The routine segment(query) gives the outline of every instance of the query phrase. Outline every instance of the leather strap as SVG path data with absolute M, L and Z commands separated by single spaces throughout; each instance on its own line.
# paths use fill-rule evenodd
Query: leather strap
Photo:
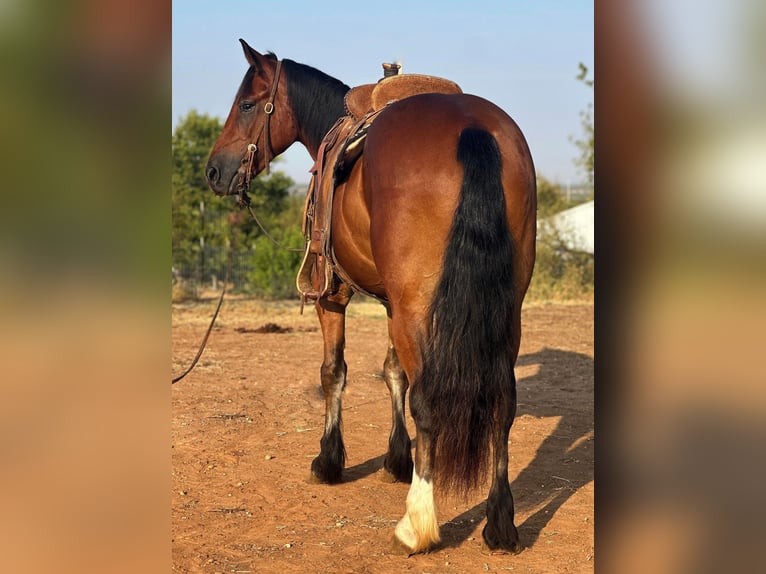
M 270 119 L 274 109 L 274 101 L 278 86 L 281 71 L 282 61 L 278 59 L 276 66 L 274 78 L 271 91 L 268 102 L 264 106 L 264 112 L 266 113 L 265 128 L 265 140 L 264 144 L 265 150 L 265 169 L 267 176 L 270 172 L 270 162 L 273 157 L 273 152 L 271 147 L 270 128 Z

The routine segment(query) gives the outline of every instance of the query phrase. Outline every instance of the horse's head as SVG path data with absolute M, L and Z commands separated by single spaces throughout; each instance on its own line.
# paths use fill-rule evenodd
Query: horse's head
M 286 82 L 281 69 L 281 65 L 274 54 L 262 55 L 249 46 L 245 41 L 240 39 L 249 67 L 238 91 L 221 134 L 212 148 L 205 171 L 208 184 L 217 195 L 236 194 L 253 177 L 265 169 L 274 156 L 284 152 L 298 137 L 285 86 Z

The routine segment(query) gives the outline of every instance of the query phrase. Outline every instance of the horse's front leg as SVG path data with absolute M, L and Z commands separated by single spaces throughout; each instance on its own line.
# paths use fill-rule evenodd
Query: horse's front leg
M 314 479 L 324 483 L 340 482 L 345 461 L 345 450 L 342 437 L 341 422 L 342 393 L 345 385 L 347 368 L 344 358 L 345 334 L 345 310 L 353 292 L 342 283 L 337 293 L 320 298 L 315 304 L 322 331 L 324 343 L 324 357 L 321 369 L 321 382 L 325 398 L 325 423 L 324 432 L 320 442 L 320 454 L 312 461 L 311 470 Z

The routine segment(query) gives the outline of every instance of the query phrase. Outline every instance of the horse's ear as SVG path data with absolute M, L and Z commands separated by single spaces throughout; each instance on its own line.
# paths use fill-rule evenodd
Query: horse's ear
M 264 57 L 256 51 L 251 47 L 242 39 L 240 37 L 239 41 L 242 45 L 245 57 L 250 65 L 255 67 L 258 72 L 262 67 L 260 60 Z

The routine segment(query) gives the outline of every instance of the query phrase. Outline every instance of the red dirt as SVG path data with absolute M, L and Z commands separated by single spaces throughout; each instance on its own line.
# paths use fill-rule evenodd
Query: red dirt
M 391 551 L 393 527 L 403 513 L 408 484 L 383 482 L 380 473 L 390 428 L 390 400 L 381 375 L 387 340 L 385 314 L 379 304 L 353 301 L 348 311 L 347 344 L 348 383 L 344 395 L 344 436 L 348 457 L 343 484 L 331 486 L 308 483 L 310 461 L 318 452 L 325 406 L 318 377 L 323 345 L 313 308 L 300 317 L 296 303 L 267 304 L 250 300 L 230 300 L 225 304 L 198 367 L 172 388 L 172 555 L 174 572 L 384 573 L 421 572 L 593 572 L 594 563 L 593 530 L 593 305 L 536 305 L 525 308 L 521 351 L 517 369 L 519 407 L 510 440 L 510 478 L 516 506 L 516 521 L 525 550 L 520 555 L 492 555 L 481 547 L 486 487 L 466 501 L 436 495 L 443 545 L 429 554 L 406 557 Z M 215 303 L 173 305 L 173 373 L 181 372 L 196 351 Z

